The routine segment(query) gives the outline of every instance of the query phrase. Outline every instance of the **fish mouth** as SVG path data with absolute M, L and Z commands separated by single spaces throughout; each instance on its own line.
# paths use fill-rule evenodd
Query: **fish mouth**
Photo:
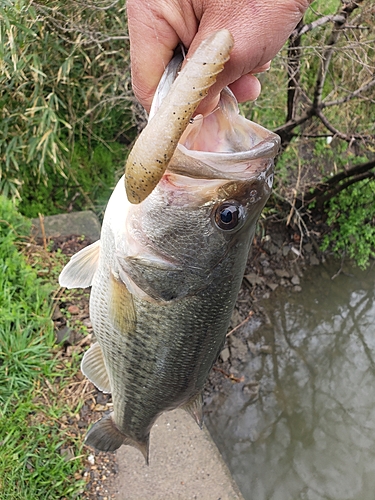
M 182 136 L 168 169 L 171 172 L 199 179 L 249 180 L 269 176 L 268 171 L 280 147 L 280 137 L 272 132 L 240 115 L 236 98 L 229 89 L 225 88 L 222 92 L 218 107 L 207 116 L 198 115 L 187 128 Z

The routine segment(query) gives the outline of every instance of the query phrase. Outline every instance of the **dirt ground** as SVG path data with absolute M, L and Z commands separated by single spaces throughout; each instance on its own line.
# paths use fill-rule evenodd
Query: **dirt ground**
M 268 355 L 269 346 L 262 344 L 261 339 L 255 337 L 250 340 L 242 335 L 242 327 L 252 322 L 258 324 L 266 320 L 257 304 L 259 299 L 269 297 L 277 287 L 292 288 L 296 293 L 301 291 L 300 279 L 307 266 L 318 264 L 325 257 L 319 252 L 320 227 L 317 223 L 307 237 L 302 237 L 298 225 L 286 228 L 285 223 L 269 221 L 262 226 L 263 235 L 255 238 L 227 337 L 227 342 L 209 377 L 204 391 L 205 411 L 210 412 L 210 402 L 216 393 L 230 391 L 233 384 L 243 381 L 238 368 L 249 352 L 260 352 Z M 57 341 L 60 345 L 62 359 L 77 355 L 81 357 L 93 338 L 88 305 L 89 294 L 87 290 L 72 294 L 60 294 L 53 315 Z M 84 435 L 89 425 L 101 418 L 103 414 L 111 408 L 111 396 L 100 392 L 78 371 L 72 381 L 70 394 L 66 394 L 67 399 L 71 398 L 72 403 L 84 393 L 84 403 L 77 418 L 69 418 L 62 424 L 70 427 L 72 433 Z M 118 469 L 115 454 L 107 453 L 93 453 L 89 451 L 85 469 L 82 473 L 87 485 L 83 498 L 95 500 L 108 500 L 115 497 L 112 484 Z M 66 239 L 54 239 L 52 253 L 58 250 L 70 256 L 91 242 L 76 235 Z M 83 329 L 71 325 L 83 326 L 87 334 L 78 333 Z M 257 392 L 257 387 L 249 387 L 249 391 Z

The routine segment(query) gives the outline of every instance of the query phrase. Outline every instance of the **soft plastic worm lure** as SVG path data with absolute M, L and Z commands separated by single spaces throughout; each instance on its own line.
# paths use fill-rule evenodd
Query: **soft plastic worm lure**
M 231 33 L 225 29 L 212 34 L 201 44 L 175 80 L 168 94 L 164 99 L 160 107 L 140 135 L 128 157 L 125 169 L 125 181 L 126 191 L 129 201 L 134 204 L 142 202 L 154 189 L 163 175 L 171 159 L 179 141 L 197 107 L 207 94 L 210 87 L 215 83 L 217 76 L 223 69 L 233 46 L 233 39 Z

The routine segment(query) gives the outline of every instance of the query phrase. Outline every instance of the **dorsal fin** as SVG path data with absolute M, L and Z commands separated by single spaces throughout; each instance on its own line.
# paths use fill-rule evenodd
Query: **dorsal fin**
M 59 282 L 60 286 L 68 288 L 85 288 L 91 286 L 96 271 L 98 267 L 100 250 L 100 240 L 96 241 L 96 242 L 81 250 L 73 256 L 69 262 L 62 271 L 59 277 Z
M 104 361 L 102 350 L 99 344 L 95 343 L 86 351 L 81 363 L 81 370 L 84 375 L 101 391 L 105 393 L 111 393 L 111 388 L 110 383 L 106 367 Z

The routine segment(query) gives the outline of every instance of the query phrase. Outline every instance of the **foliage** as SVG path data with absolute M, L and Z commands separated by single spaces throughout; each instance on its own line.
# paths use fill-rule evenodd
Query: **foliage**
M 52 215 L 70 210 L 81 210 L 89 208 L 93 209 L 99 214 L 103 211 L 117 179 L 117 167 L 123 165 L 127 152 L 122 144 L 114 142 L 110 147 L 101 143 L 97 143 L 90 148 L 80 143 L 76 143 L 72 152 L 69 173 L 64 177 L 47 167 L 47 175 L 44 183 L 39 183 L 35 177 L 26 177 L 22 190 L 22 199 L 19 204 L 20 211 L 27 217 L 38 217 L 38 213 Z
M 375 16 L 372 0 L 351 1 L 327 0 L 315 0 L 280 54 L 272 63 L 270 72 L 261 76 L 263 92 L 255 103 L 242 107 L 248 117 L 277 132 L 282 138 L 282 150 L 277 160 L 275 180 L 277 195 L 287 201 L 289 206 L 305 209 L 312 198 L 307 195 L 319 186 L 321 197 L 325 203 L 331 196 L 335 197 L 328 209 L 330 215 L 334 205 L 339 213 L 346 213 L 348 199 L 357 192 L 354 188 L 347 189 L 345 194 L 335 195 L 341 190 L 340 172 L 353 172 L 352 182 L 362 179 L 364 174 L 356 178 L 357 166 L 367 163 L 370 177 L 375 150 L 375 83 L 374 46 Z M 364 250 L 368 244 L 368 233 L 354 229 L 356 237 L 347 238 L 349 227 L 339 218 L 329 239 L 337 251 L 344 249 L 362 266 L 371 253 Z M 354 222 L 372 218 L 371 208 L 357 197 L 352 203 L 350 220 L 352 225 L 357 226 Z M 364 238 L 362 251 L 358 252 L 360 244 L 359 237 Z M 324 202 L 318 207 L 324 210 Z M 339 185 L 333 185 L 336 178 Z
M 105 3 L 98 8 L 71 1 L 31 2 L 27 0 L 5 0 L 0 5 L 0 157 L 2 165 L 0 173 L 0 192 L 7 196 L 20 197 L 24 180 L 34 178 L 32 185 L 42 181 L 47 186 L 51 176 L 57 173 L 71 183 L 77 172 L 72 160 L 83 147 L 95 149 L 98 143 L 110 143 L 114 141 L 129 142 L 133 137 L 127 133 L 132 127 L 130 80 L 128 66 L 128 52 L 124 1 L 112 2 L 112 8 L 106 8 Z M 77 140 L 82 145 L 75 147 Z
M 42 499 L 72 497 L 83 488 L 81 482 L 72 481 L 75 471 L 82 466 L 80 459 L 66 461 L 59 451 L 67 443 L 76 448 L 77 456 L 81 445 L 66 435 L 62 435 L 59 420 L 67 409 L 59 397 L 64 385 L 64 372 L 59 371 L 53 352 L 54 336 L 51 318 L 51 286 L 42 282 L 36 269 L 32 268 L 21 251 L 26 245 L 30 224 L 24 217 L 20 216 L 12 202 L 0 196 L 0 313 L 1 319 L 0 330 L 0 500 Z M 55 396 L 47 398 L 48 381 L 60 380 Z
M 375 185 L 375 180 L 365 180 L 355 184 L 340 192 L 335 198 L 331 199 L 328 205 L 328 217 L 327 224 L 332 225 L 333 229 L 325 238 L 323 245 L 323 251 L 330 246 L 337 255 L 346 254 L 352 259 L 354 259 L 361 268 L 366 268 L 370 258 L 375 258 L 375 205 L 374 201 Z

